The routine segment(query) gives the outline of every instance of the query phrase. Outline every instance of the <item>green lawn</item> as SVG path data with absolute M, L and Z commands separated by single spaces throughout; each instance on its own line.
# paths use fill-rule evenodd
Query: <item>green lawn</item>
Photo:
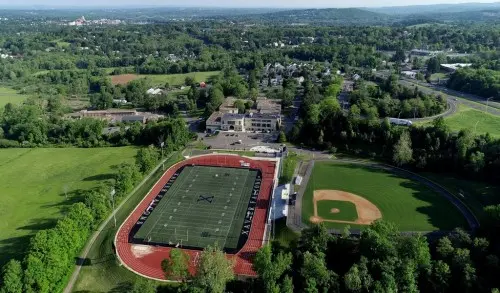
M 24 95 L 18 94 L 16 90 L 8 88 L 2 87 L 0 87 L 0 108 L 3 108 L 6 104 L 10 103 L 15 104 L 19 104 L 23 102 L 27 97 L 28 96 Z
M 467 227 L 466 221 L 456 208 L 443 197 L 425 186 L 401 176 L 377 169 L 355 164 L 344 164 L 332 162 L 317 162 L 308 183 L 303 199 L 302 217 L 306 223 L 313 213 L 313 204 L 312 199 L 314 190 L 327 189 L 347 191 L 364 197 L 373 203 L 381 210 L 383 219 L 397 224 L 402 231 L 420 231 L 451 230 L 457 226 Z M 332 228 L 344 228 L 342 224 L 325 222 L 326 226 Z M 352 228 L 361 228 L 365 226 L 351 225 Z
M 434 81 L 436 81 L 440 79 L 444 79 L 448 77 L 447 76 L 445 73 L 437 72 L 439 73 L 435 73 L 431 75 L 430 79 Z
M 134 280 L 137 276 L 124 267 L 119 264 L 115 257 L 113 246 L 114 237 L 118 228 L 114 226 L 113 221 L 110 221 L 103 231 L 97 238 L 89 252 L 87 261 L 88 265 L 83 267 L 74 288 L 74 292 L 108 292 L 114 290 L 113 292 L 123 292 L 119 288 Z M 158 180 L 164 172 L 160 168 L 133 194 L 129 200 L 125 202 L 121 209 L 118 210 L 116 215 L 118 226 L 124 221 Z M 183 159 L 180 152 L 173 154 L 171 158 L 164 164 L 166 168 Z
M 195 72 L 184 74 L 166 74 L 152 75 L 154 74 L 146 75 L 140 75 L 140 77 L 145 77 L 150 80 L 153 85 L 162 86 L 168 82 L 171 86 L 175 86 L 184 85 L 185 80 L 188 76 L 193 78 L 197 82 L 207 81 L 211 77 L 218 75 L 220 71 L 212 71 L 210 72 Z
M 285 247 L 290 247 L 291 243 L 295 241 L 297 241 L 300 236 L 301 235 L 297 233 L 292 230 L 286 226 L 286 218 L 283 218 L 276 220 L 273 222 L 274 236 L 275 236 L 274 241 L 278 243 L 279 243 L 280 246 Z
M 351 202 L 341 201 L 322 200 L 317 202 L 318 210 L 318 216 L 324 219 L 330 220 L 355 221 L 358 217 L 355 204 Z M 337 213 L 331 213 L 332 209 L 337 209 L 340 211 Z
M 93 149 L 63 148 L 19 149 L 0 149 L 0 212 L 2 219 L 0 226 L 0 265 L 14 257 L 20 258 L 29 242 L 29 237 L 41 229 L 52 227 L 66 207 L 76 201 L 81 190 L 87 190 L 112 177 L 114 173 L 113 167 L 125 162 L 132 162 L 136 153 L 136 149 L 129 147 L 121 148 L 97 148 Z M 65 195 L 65 186 L 67 186 L 67 201 Z
M 478 134 L 491 133 L 489 134 L 495 137 L 500 137 L 500 117 L 478 110 L 462 105 L 460 105 L 457 113 L 445 119 L 446 123 L 450 126 L 451 129 L 455 131 L 459 131 L 463 129 L 470 129 Z
M 484 215 L 484 207 L 490 205 L 495 205 L 500 204 L 500 187 L 482 182 L 473 181 L 457 178 L 451 175 L 445 175 L 430 173 L 423 173 L 421 175 L 443 186 L 444 187 L 467 205 L 478 219 L 481 221 Z

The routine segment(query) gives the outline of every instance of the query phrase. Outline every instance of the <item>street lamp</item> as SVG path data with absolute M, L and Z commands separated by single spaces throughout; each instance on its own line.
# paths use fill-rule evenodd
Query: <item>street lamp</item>
M 112 204 L 112 211 L 114 219 L 114 226 L 116 229 L 116 215 L 115 211 L 114 196 L 116 192 L 114 188 L 113 187 L 110 193 L 110 197 Z
M 489 97 L 486 101 L 486 112 L 488 112 L 488 106 L 489 100 L 493 99 L 493 97 Z

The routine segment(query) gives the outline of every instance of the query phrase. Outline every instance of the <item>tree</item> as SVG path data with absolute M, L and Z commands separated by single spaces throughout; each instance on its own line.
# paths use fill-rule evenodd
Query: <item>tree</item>
M 303 262 L 300 270 L 300 274 L 304 281 L 305 285 L 306 291 L 311 292 L 329 292 L 329 290 L 336 292 L 335 288 L 338 287 L 337 279 L 337 275 L 332 271 L 328 270 L 326 266 L 325 259 L 325 255 L 320 252 L 314 254 L 308 251 L 303 254 Z
M 328 242 L 331 238 L 331 236 L 328 232 L 324 224 L 313 225 L 313 226 L 303 230 L 300 237 L 299 242 L 299 248 L 305 251 L 309 251 L 313 253 L 325 252 L 327 247 Z
M 485 154 L 479 151 L 475 151 L 477 152 L 472 153 L 470 157 L 469 162 L 471 169 L 476 173 L 480 172 L 484 167 L 485 165 Z
M 201 254 L 199 260 L 196 271 L 196 275 L 193 282 L 195 286 L 209 293 L 223 293 L 225 288 L 226 283 L 234 278 L 233 268 L 233 264 L 232 260 L 227 259 L 225 255 L 216 244 L 215 246 L 207 246 Z
M 494 205 L 486 206 L 484 209 L 485 212 L 488 218 L 488 220 L 491 224 L 496 225 L 494 224 L 499 225 L 500 223 L 500 204 L 498 205 Z
M 24 273 L 20 262 L 16 260 L 12 259 L 6 264 L 2 268 L 0 276 L 0 293 L 23 293 L 23 281 L 22 281 Z
M 266 245 L 257 251 L 254 261 L 253 266 L 254 270 L 258 273 L 264 284 L 267 293 L 276 292 L 280 292 L 279 287 L 277 283 L 278 279 L 282 276 L 285 271 L 289 269 L 292 263 L 292 255 L 289 253 L 285 253 L 280 252 L 277 256 L 273 256 L 270 245 Z
M 436 249 L 437 252 L 439 257 L 443 259 L 447 259 L 451 258 L 453 254 L 455 249 L 452 244 L 451 240 L 447 237 L 442 237 L 444 238 L 439 239 Z
M 340 94 L 341 90 L 341 85 L 339 84 L 333 83 L 326 88 L 325 92 L 325 96 L 328 97 L 332 97 L 336 99 L 339 94 Z
M 410 135 L 409 132 L 405 131 L 401 135 L 398 141 L 394 146 L 393 161 L 396 165 L 401 166 L 408 163 L 412 161 L 413 152 Z
M 190 86 L 194 85 L 195 81 L 193 77 L 189 76 L 188 75 L 185 79 L 184 83 L 186 86 Z
M 440 64 L 439 60 L 435 57 L 428 59 L 427 70 L 428 72 L 433 73 L 439 72 L 440 68 Z
M 403 49 L 397 49 L 395 54 L 392 59 L 393 61 L 398 62 L 404 62 L 406 58 L 406 55 Z
M 180 249 L 175 248 L 170 250 L 170 254 L 169 259 L 164 259 L 161 264 L 162 269 L 167 279 L 173 279 L 184 280 L 188 277 L 189 273 L 188 266 L 189 268 L 189 256 Z
M 286 141 L 286 136 L 284 132 L 285 131 L 281 131 L 279 132 L 278 141 L 277 139 L 278 143 L 285 143 Z
M 441 260 L 439 260 L 434 263 L 432 271 L 431 281 L 433 288 L 436 292 L 446 292 L 450 284 L 449 284 L 451 277 L 451 272 L 450 268 L 447 263 Z
M 159 156 L 157 150 L 153 147 L 149 147 L 145 148 L 141 148 L 137 153 L 136 158 L 136 163 L 139 167 L 139 170 L 144 174 L 151 170 L 155 165 L 157 161 Z
M 141 175 L 137 165 L 124 163 L 120 165 L 118 169 L 118 173 L 116 176 L 116 180 L 115 189 L 120 195 L 124 195 L 131 190 L 140 179 Z
M 238 110 L 238 113 L 243 114 L 244 114 L 246 109 L 245 104 L 246 103 L 242 100 L 239 99 L 234 102 L 234 108 L 235 106 Z
M 362 287 L 362 282 L 359 270 L 357 264 L 354 264 L 346 274 L 344 277 L 345 288 L 352 292 L 357 292 L 361 291 Z
M 139 277 L 133 283 L 129 290 L 127 290 L 127 293 L 155 293 L 157 289 L 157 287 L 154 282 L 145 278 Z
M 281 284 L 281 289 L 280 293 L 294 293 L 294 289 L 293 282 L 292 278 L 288 276 L 285 276 L 283 279 L 282 286 Z

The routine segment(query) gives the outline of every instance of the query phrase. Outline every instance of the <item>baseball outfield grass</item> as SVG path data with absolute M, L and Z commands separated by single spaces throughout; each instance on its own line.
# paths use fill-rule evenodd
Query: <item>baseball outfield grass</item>
M 380 209 L 383 219 L 397 224 L 401 231 L 422 231 L 451 230 L 456 227 L 468 227 L 465 219 L 455 207 L 446 199 L 439 194 L 420 183 L 386 171 L 355 164 L 346 164 L 331 162 L 316 162 L 311 176 L 308 181 L 302 204 L 302 216 L 304 223 L 310 224 L 309 219 L 313 214 L 313 190 L 341 190 L 356 194 L 365 198 L 373 203 Z M 342 229 L 345 225 L 338 223 L 324 222 L 328 228 Z M 349 225 L 356 229 L 366 227 L 358 225 Z M 332 209 L 331 204 L 327 208 Z
M 96 148 L 90 149 L 68 148 L 12 149 L 1 149 L 0 154 L 0 214 L 2 218 L 0 225 L 0 265 L 12 258 L 20 258 L 29 243 L 30 236 L 40 230 L 52 227 L 67 207 L 79 199 L 81 192 L 96 186 L 102 182 L 111 179 L 116 171 L 113 167 L 125 162 L 133 162 L 137 149 L 130 147 L 121 148 Z

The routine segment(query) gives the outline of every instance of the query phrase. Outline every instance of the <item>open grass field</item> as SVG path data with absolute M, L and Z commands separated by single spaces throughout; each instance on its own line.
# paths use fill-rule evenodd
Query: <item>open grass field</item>
M 254 191 L 254 185 L 258 177 L 258 171 L 246 169 L 199 166 L 186 166 L 179 173 L 175 173 L 162 189 L 161 196 L 163 196 L 157 205 L 135 234 L 134 239 L 146 244 L 150 243 L 175 246 L 180 244 L 184 247 L 197 248 L 202 249 L 217 242 L 224 248 L 233 250 L 237 249 L 243 224 L 251 196 Z
M 454 177 L 454 176 L 445 174 L 423 173 L 421 175 L 439 184 L 444 187 L 450 192 L 452 193 L 469 207 L 476 217 L 480 220 L 484 217 L 484 207 L 491 205 L 495 205 L 500 204 L 500 187 L 490 184 L 484 182 L 472 181 Z
M 123 288 L 138 277 L 135 274 L 119 264 L 115 257 L 113 245 L 113 240 L 119 226 L 115 228 L 112 220 L 99 235 L 91 248 L 87 257 L 87 265 L 83 267 L 74 288 L 74 292 L 124 292 Z M 125 220 L 154 185 L 164 172 L 160 167 L 124 204 L 121 209 L 117 210 L 116 219 L 119 224 Z M 180 152 L 172 155 L 165 164 L 165 168 L 167 168 L 183 159 Z
M 20 257 L 29 243 L 29 237 L 41 229 L 52 227 L 66 207 L 79 199 L 80 192 L 96 186 L 102 181 L 110 179 L 116 171 L 112 168 L 124 162 L 132 162 L 136 153 L 136 149 L 131 147 L 121 148 L 101 148 L 89 149 L 67 148 L 23 149 L 4 149 L 0 151 L 0 213 L 2 217 L 0 224 L 0 265 L 14 257 Z M 67 200 L 64 191 L 67 185 Z
M 478 134 L 491 133 L 489 134 L 495 137 L 500 137 L 500 117 L 478 110 L 462 105 L 460 105 L 457 113 L 445 119 L 446 123 L 451 129 L 455 131 L 459 131 L 463 129 L 470 129 Z
M 172 86 L 176 86 L 183 85 L 185 81 L 186 77 L 192 77 L 195 82 L 199 82 L 206 81 L 210 78 L 219 74 L 219 71 L 213 71 L 209 72 L 195 72 L 183 74 L 175 74 L 153 75 L 139 75 L 151 80 L 152 85 L 159 85 L 163 86 L 167 82 Z
M 0 108 L 3 108 L 6 104 L 10 103 L 15 104 L 20 104 L 28 97 L 25 95 L 18 94 L 16 90 L 4 87 L 0 87 Z
M 341 190 L 358 195 L 368 200 L 376 206 L 382 212 L 382 219 L 396 223 L 402 231 L 420 231 L 451 230 L 456 227 L 467 227 L 466 221 L 457 209 L 441 195 L 419 183 L 389 172 L 356 164 L 346 164 L 331 162 L 316 162 L 304 195 L 302 205 L 302 217 L 305 223 L 313 214 L 313 190 Z M 341 229 L 346 225 L 338 223 L 325 222 L 326 227 Z M 365 227 L 361 225 L 350 225 L 357 229 Z
M 445 123 L 449 126 L 451 130 L 457 132 L 464 129 L 469 129 L 478 134 L 482 134 L 489 133 L 493 137 L 500 138 L 500 117 L 488 113 L 480 110 L 474 109 L 464 105 L 459 105 L 457 112 L 452 115 L 445 118 Z M 428 126 L 432 125 L 432 122 L 415 122 L 414 125 Z
M 439 72 L 437 73 L 435 73 L 431 75 L 430 80 L 435 81 L 442 79 L 444 79 L 448 77 L 445 73 Z
M 179 86 L 184 84 L 186 77 L 192 77 L 195 82 L 199 82 L 206 81 L 212 77 L 218 75 L 220 71 L 213 71 L 209 72 L 195 72 L 183 74 L 150 74 L 146 75 L 130 74 L 124 74 L 111 76 L 111 81 L 113 85 L 120 84 L 126 84 L 131 81 L 136 79 L 145 78 L 149 80 L 152 86 L 163 86 L 167 83 L 171 86 Z
M 344 201 L 322 200 L 317 202 L 318 208 L 318 216 L 324 219 L 329 220 L 355 221 L 358 216 L 356 209 L 356 207 L 353 203 Z M 339 210 L 334 212 L 333 210 Z

